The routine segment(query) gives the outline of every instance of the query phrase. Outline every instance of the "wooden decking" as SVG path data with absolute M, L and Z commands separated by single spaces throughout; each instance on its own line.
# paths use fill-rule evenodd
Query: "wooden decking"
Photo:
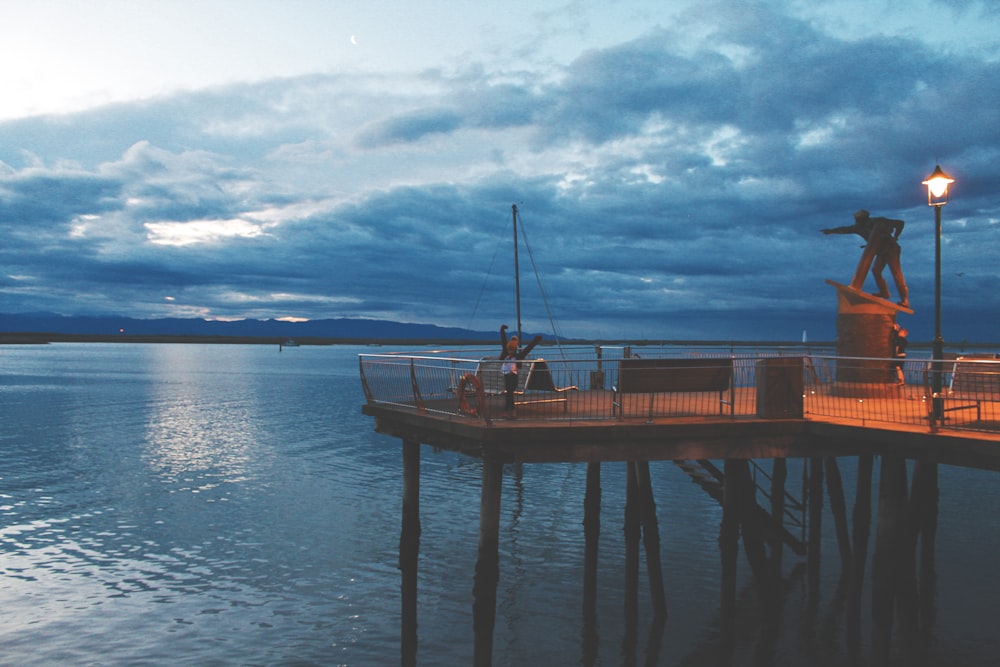
M 610 412 L 614 398 L 609 390 L 574 391 L 556 413 L 546 405 L 519 405 L 516 419 L 501 419 L 503 397 L 488 397 L 478 416 L 455 415 L 455 400 L 428 401 L 422 408 L 370 403 L 363 406 L 363 413 L 375 418 L 375 430 L 381 433 L 479 457 L 512 462 L 585 462 L 692 459 L 738 459 L 888 454 L 954 465 L 1000 470 L 1000 432 L 930 429 L 927 418 L 928 407 L 918 388 L 905 388 L 888 397 L 860 399 L 846 396 L 805 397 L 803 418 L 764 419 L 745 413 L 757 401 L 755 388 L 737 388 L 734 403 L 744 407 L 744 415 L 695 415 L 684 411 L 684 395 L 658 398 L 678 406 L 673 415 L 666 403 L 657 417 L 627 416 L 618 419 Z M 994 412 L 998 404 L 984 406 L 981 422 L 1000 420 Z M 597 411 L 594 406 L 609 406 L 607 414 Z

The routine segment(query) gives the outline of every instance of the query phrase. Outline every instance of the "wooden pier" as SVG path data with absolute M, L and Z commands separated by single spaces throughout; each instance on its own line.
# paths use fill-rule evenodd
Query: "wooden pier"
M 947 464 L 1000 471 L 1000 432 L 960 431 L 863 419 L 856 415 L 857 398 L 839 397 L 840 415 L 825 416 L 807 415 L 796 419 L 721 415 L 589 420 L 582 417 L 593 399 L 584 392 L 567 397 L 567 417 L 556 421 L 544 415 L 536 418 L 531 406 L 519 406 L 516 420 L 461 417 L 433 410 L 433 403 L 420 410 L 381 404 L 365 404 L 362 408 L 363 413 L 374 418 L 376 432 L 502 463 L 574 463 L 703 459 L 758 459 L 889 454 Z M 921 415 L 925 409 L 902 397 L 864 399 L 869 402 L 897 403 Z M 744 400 L 753 401 L 755 388 L 744 388 Z M 611 403 L 610 395 L 600 402 Z
M 919 387 L 906 392 L 895 389 L 858 398 L 845 391 L 830 392 L 820 416 L 809 411 L 800 365 L 795 374 L 778 374 L 766 382 L 731 389 L 730 405 L 756 406 L 756 410 L 723 410 L 721 414 L 662 414 L 651 407 L 593 418 L 595 406 L 615 406 L 614 391 L 601 387 L 569 392 L 556 413 L 548 403 L 518 405 L 517 419 L 495 419 L 502 397 L 478 396 L 474 416 L 455 410 L 464 396 L 420 396 L 416 371 L 410 370 L 416 399 L 412 404 L 374 401 L 366 380 L 367 403 L 362 412 L 374 418 L 376 431 L 402 440 L 403 496 L 400 566 L 402 574 L 402 665 L 416 664 L 417 560 L 419 549 L 419 465 L 421 444 L 482 459 L 479 541 L 474 586 L 474 665 L 492 665 L 496 591 L 501 565 L 499 558 L 500 501 L 503 465 L 514 463 L 585 463 L 588 467 L 583 523 L 586 543 L 584 590 L 585 612 L 594 605 L 602 463 L 628 463 L 625 516 L 626 552 L 626 622 L 635 617 L 640 535 L 646 554 L 651 601 L 656 616 L 666 619 L 667 603 L 660 571 L 659 536 L 649 470 L 650 461 L 670 461 L 708 472 L 724 510 L 720 534 L 722 573 L 719 590 L 724 652 L 733 641 L 737 552 L 741 537 L 757 583 L 772 581 L 780 569 L 783 549 L 790 547 L 807 558 L 809 588 L 818 590 L 820 523 L 824 485 L 829 495 L 848 588 L 848 642 L 860 638 L 861 594 L 870 537 L 873 461 L 879 457 L 878 508 L 872 565 L 872 658 L 883 665 L 890 654 L 894 603 L 919 599 L 919 585 L 928 576 L 921 568 L 933 567 L 938 463 L 1000 471 L 1000 432 L 951 430 L 943 425 L 925 424 L 927 406 L 915 396 Z M 799 546 L 782 535 L 786 517 L 785 460 L 806 459 L 809 476 L 805 540 Z M 852 528 L 849 523 L 836 459 L 857 456 L 859 475 Z M 770 506 L 759 506 L 750 466 L 769 459 Z M 917 632 L 920 615 L 894 618 L 902 637 Z M 799 402 L 790 410 L 770 408 L 761 392 Z M 857 406 L 866 401 L 865 410 L 903 415 L 898 422 L 868 419 Z M 978 420 L 994 418 L 977 403 Z M 907 460 L 915 461 L 912 480 L 907 480 Z M 790 377 L 792 387 L 779 386 Z

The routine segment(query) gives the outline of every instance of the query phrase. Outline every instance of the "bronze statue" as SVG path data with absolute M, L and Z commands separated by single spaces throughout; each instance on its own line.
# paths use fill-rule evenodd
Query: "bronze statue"
M 823 234 L 847 234 L 854 233 L 863 237 L 867 241 L 850 286 L 855 289 L 862 290 L 869 266 L 879 291 L 878 297 L 889 300 L 890 294 L 886 282 L 882 275 L 883 268 L 888 264 L 896 286 L 899 298 L 899 305 L 909 308 L 908 291 L 900 264 L 900 247 L 897 241 L 905 225 L 904 221 L 880 217 L 872 218 L 867 210 L 859 210 L 854 214 L 855 221 L 854 225 L 823 229 Z

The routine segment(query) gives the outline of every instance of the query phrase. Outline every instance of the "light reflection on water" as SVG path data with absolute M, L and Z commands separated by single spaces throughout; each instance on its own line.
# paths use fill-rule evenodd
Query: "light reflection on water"
M 0 348 L 0 659 L 3 664 L 382 665 L 399 661 L 399 539 L 401 468 L 399 441 L 373 433 L 373 423 L 361 414 L 356 348 L 292 348 L 280 353 L 268 346 L 126 345 L 55 345 Z M 507 468 L 504 479 L 495 665 L 581 665 L 584 465 L 536 465 Z M 471 596 L 478 532 L 480 466 L 470 459 L 423 448 L 418 658 L 421 664 L 469 665 L 472 639 Z M 990 556 L 1000 549 L 996 532 L 970 528 L 974 510 L 998 510 L 994 474 L 941 469 L 937 653 L 929 664 L 985 664 L 1000 648 L 992 627 L 1000 595 Z M 720 508 L 670 463 L 653 464 L 669 613 L 658 664 L 715 665 L 718 612 Z M 622 665 L 624 465 L 605 465 L 604 469 L 596 664 Z M 735 664 L 854 664 L 843 650 L 842 629 L 836 620 L 803 628 L 803 581 L 791 579 L 781 641 L 760 662 L 753 630 L 744 634 Z M 839 568 L 831 523 L 826 518 L 823 592 L 832 597 Z M 752 629 L 755 604 L 745 561 L 740 562 L 740 604 Z M 845 492 L 853 500 L 849 466 L 844 464 Z M 640 619 L 640 660 L 648 628 Z M 647 614 L 647 599 L 640 589 L 641 614 Z

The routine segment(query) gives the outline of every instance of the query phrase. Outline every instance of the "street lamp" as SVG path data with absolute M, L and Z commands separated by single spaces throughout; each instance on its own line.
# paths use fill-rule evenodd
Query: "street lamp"
M 950 185 L 956 182 L 937 165 L 933 173 L 922 182 L 928 189 L 928 205 L 935 207 L 935 336 L 933 341 L 932 356 L 934 361 L 932 375 L 932 420 L 939 425 L 943 423 L 943 401 L 941 397 L 943 369 L 941 362 L 943 358 L 943 340 L 941 332 L 941 207 L 948 203 Z

